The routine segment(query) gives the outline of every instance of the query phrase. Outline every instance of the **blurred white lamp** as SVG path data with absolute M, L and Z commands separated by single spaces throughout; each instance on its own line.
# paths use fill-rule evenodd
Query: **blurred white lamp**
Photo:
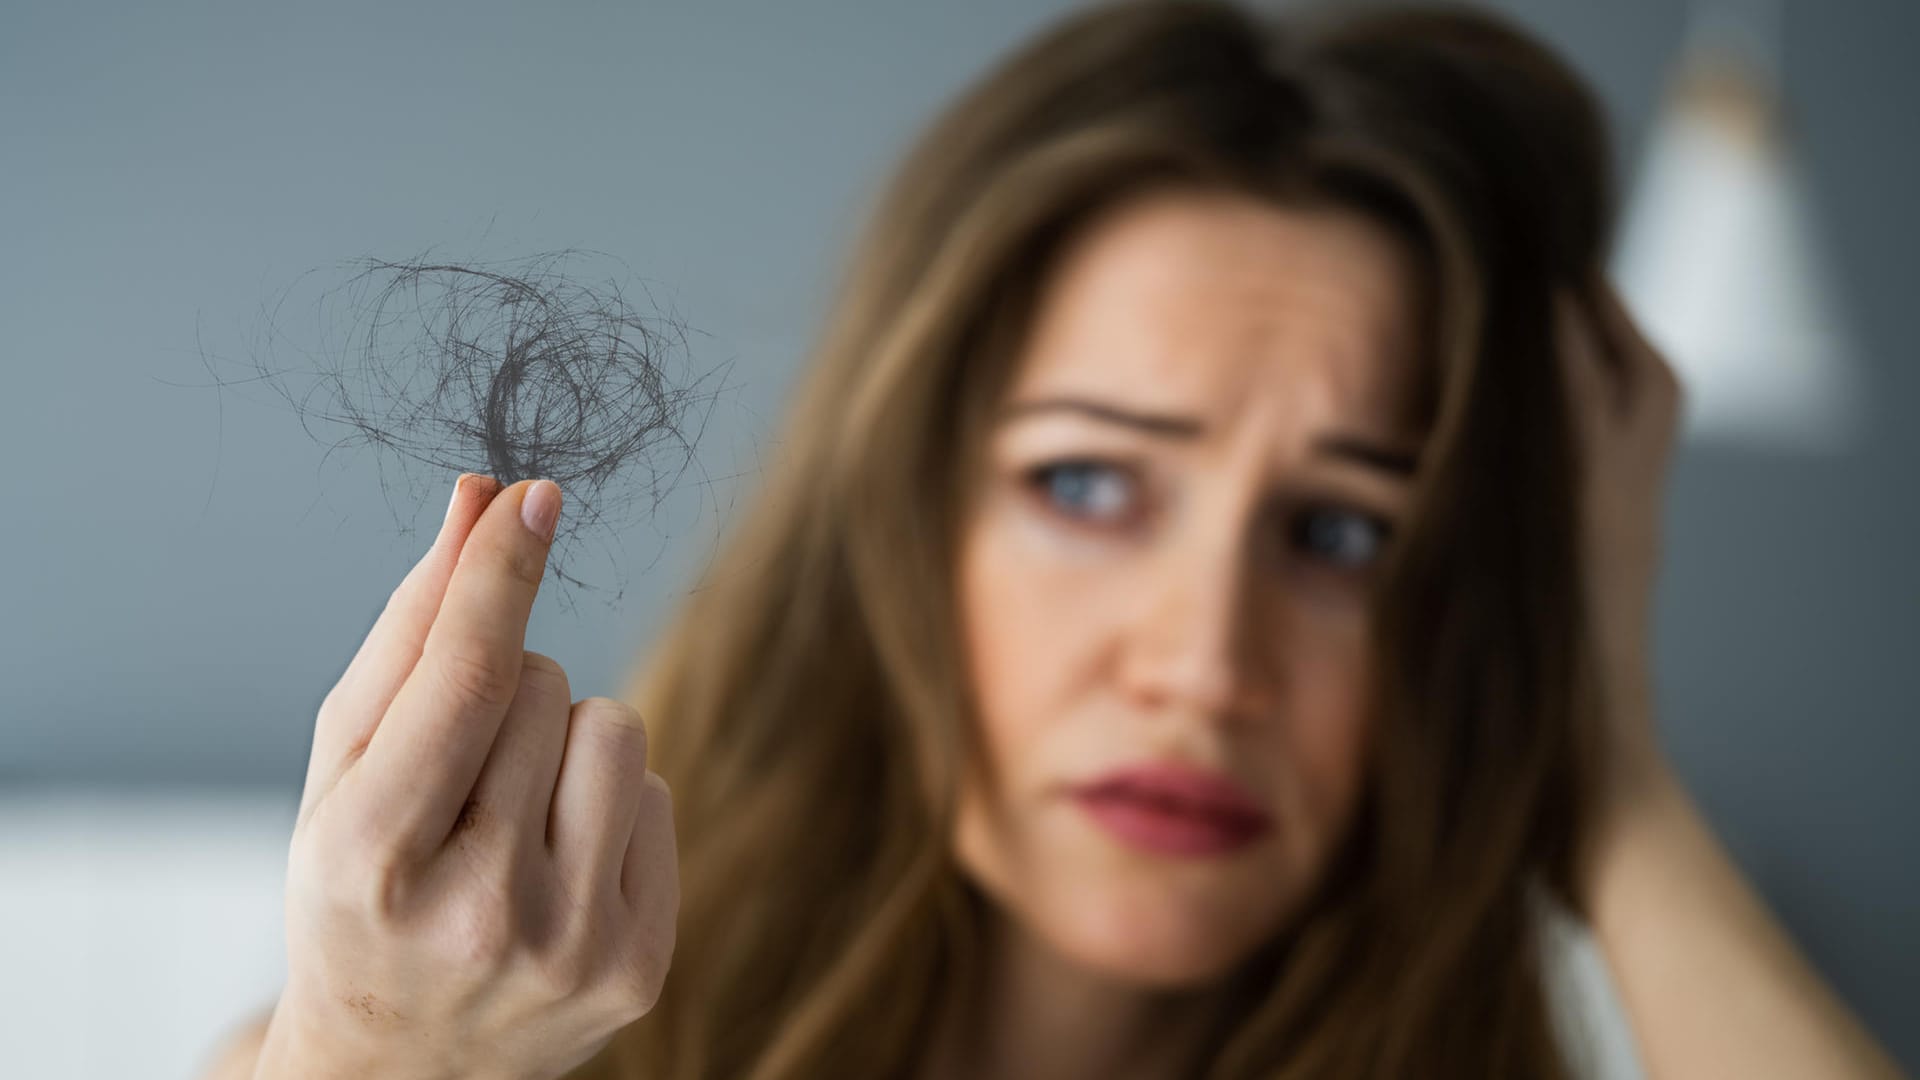
M 1690 39 L 1650 138 L 1649 146 L 1626 208 L 1612 269 L 1621 294 L 1651 341 L 1665 352 L 1687 388 L 1686 436 L 1695 440 L 1815 453 L 1843 451 L 1858 430 L 1858 390 L 1851 351 L 1836 311 L 1835 293 L 1777 97 L 1779 7 L 1751 1 L 1734 5 L 1720 3 L 1696 7 Z

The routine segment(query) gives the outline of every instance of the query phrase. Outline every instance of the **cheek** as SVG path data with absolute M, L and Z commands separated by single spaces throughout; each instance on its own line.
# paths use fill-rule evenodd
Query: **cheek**
M 1062 640 L 1061 629 L 1046 618 L 1048 582 L 1024 571 L 1018 562 L 1005 557 L 1003 539 L 988 532 L 969 545 L 963 564 L 961 607 L 969 678 L 988 750 L 998 750 L 1017 740 L 1022 731 L 1012 720 L 1024 713 L 1023 705 L 1044 693 L 1049 652 Z
M 1046 649 L 1046 620 L 1036 618 L 1037 598 L 1023 583 L 1017 565 L 1009 566 L 1001 547 L 1004 541 L 982 521 L 971 528 L 963 540 L 956 586 L 967 681 L 973 699 L 973 717 L 979 760 L 970 762 L 962 777 L 952 844 L 960 866 L 974 881 L 996 895 L 1018 878 L 1019 855 L 1006 849 L 1019 838 L 1001 795 L 1008 787 L 1007 770 L 1018 771 L 1022 744 L 1030 735 L 1016 719 L 1026 714 L 1027 702 L 1045 692 L 1038 684 L 1042 664 L 1020 662 L 1027 650 Z
M 1024 558 L 1001 515 L 989 513 L 970 528 L 961 548 L 957 589 L 967 680 L 974 702 L 974 719 L 979 746 L 998 788 L 1006 786 L 1009 769 L 1016 780 L 1033 742 L 1043 736 L 1033 719 L 1047 715 L 1045 704 L 1058 696 L 1059 673 L 1067 659 L 1058 653 L 1073 634 L 1060 621 L 1061 583 L 1035 570 L 1031 559 Z M 985 777 L 968 776 L 971 790 L 962 802 L 979 804 Z
M 989 498 L 963 534 L 957 562 L 956 598 L 980 759 L 963 777 L 953 842 L 960 864 L 971 876 L 1004 899 L 1022 891 L 1051 857 L 1031 818 L 1037 793 L 1073 778 L 1088 759 L 1074 724 L 1089 695 L 1097 692 L 1098 656 L 1118 617 L 1111 607 L 1124 599 L 1124 591 L 1112 589 L 1111 570 L 1077 553 L 1004 490 Z
M 1111 571 L 1092 560 L 1072 558 L 1033 516 L 1004 495 L 990 502 L 966 533 L 960 551 L 957 590 L 967 678 L 975 704 L 978 733 L 989 763 L 1016 784 L 1049 781 L 1040 771 L 1074 762 L 1041 762 L 1046 741 L 1069 726 L 1075 703 L 1090 692 L 1099 650 L 1110 635 L 1117 613 L 1108 609 L 1124 599 L 1124 591 L 1112 589 Z
M 1287 674 L 1283 699 L 1284 721 L 1277 730 L 1277 750 L 1299 803 L 1294 812 L 1305 833 L 1297 839 L 1309 858 L 1302 870 L 1314 874 L 1341 838 L 1357 806 L 1365 776 L 1367 758 L 1372 739 L 1371 710 L 1373 689 L 1362 627 L 1355 625 L 1328 626 L 1322 621 L 1314 630 L 1287 635 L 1291 644 L 1281 662 Z

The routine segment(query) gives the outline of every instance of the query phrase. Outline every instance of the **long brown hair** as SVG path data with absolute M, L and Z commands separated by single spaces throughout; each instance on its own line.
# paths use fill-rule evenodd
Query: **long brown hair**
M 961 875 L 949 843 L 960 773 L 975 747 L 953 598 L 954 545 L 987 416 L 1002 390 L 1055 252 L 1097 211 L 1154 185 L 1187 185 L 1248 193 L 1282 206 L 1351 207 L 1390 225 L 1424 265 L 1430 322 L 1419 397 L 1426 434 L 1410 528 L 1398 534 L 1376 599 L 1377 731 L 1363 808 L 1303 917 L 1232 974 L 1204 1077 L 1562 1077 L 1530 914 L 1534 882 L 1571 901 L 1597 747 L 1578 581 L 1577 468 L 1551 340 L 1551 289 L 1589 274 L 1612 227 L 1605 131 L 1590 93 L 1558 58 L 1510 25 L 1473 10 L 1425 7 L 1269 15 L 1215 2 L 1121 2 L 1070 14 L 998 65 L 947 108 L 911 151 L 862 230 L 756 503 L 665 631 L 628 692 L 652 732 L 652 764 L 673 787 L 683 883 L 677 951 L 661 1001 L 575 1075 L 665 1080 L 904 1076 L 918 1067 L 938 1005 L 972 984 L 981 899 Z

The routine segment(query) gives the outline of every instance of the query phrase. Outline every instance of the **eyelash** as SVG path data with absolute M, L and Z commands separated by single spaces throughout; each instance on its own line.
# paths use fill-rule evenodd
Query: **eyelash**
M 1308 543 L 1313 525 L 1325 515 L 1342 515 L 1349 520 L 1357 520 L 1373 531 L 1376 554 L 1358 566 L 1321 553 L 1310 556 L 1334 569 L 1351 573 L 1362 573 L 1380 560 L 1379 550 L 1384 549 L 1393 536 L 1392 525 L 1379 515 L 1331 500 L 1317 500 L 1297 504 L 1291 508 L 1284 526 L 1284 537 L 1290 548 Z M 1076 471 L 1086 471 L 1123 477 L 1137 486 L 1138 481 L 1135 469 L 1118 463 L 1090 458 L 1070 458 L 1044 463 L 1024 470 L 1024 481 L 1051 512 L 1080 528 L 1107 528 L 1104 523 L 1088 515 L 1064 509 L 1050 494 L 1050 483 L 1056 475 Z

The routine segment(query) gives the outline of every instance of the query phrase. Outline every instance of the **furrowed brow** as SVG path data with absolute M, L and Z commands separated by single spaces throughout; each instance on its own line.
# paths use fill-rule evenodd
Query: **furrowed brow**
M 996 420 L 996 425 L 1035 415 L 1064 412 L 1126 427 L 1159 437 L 1187 441 L 1197 439 L 1205 433 L 1205 424 L 1197 418 L 1182 415 L 1139 411 L 1108 402 L 1081 397 L 1058 396 L 1015 403 L 1004 409 Z M 1410 477 L 1416 470 L 1418 458 L 1415 453 L 1352 434 L 1336 433 L 1317 439 L 1316 449 L 1321 453 L 1403 478 Z

